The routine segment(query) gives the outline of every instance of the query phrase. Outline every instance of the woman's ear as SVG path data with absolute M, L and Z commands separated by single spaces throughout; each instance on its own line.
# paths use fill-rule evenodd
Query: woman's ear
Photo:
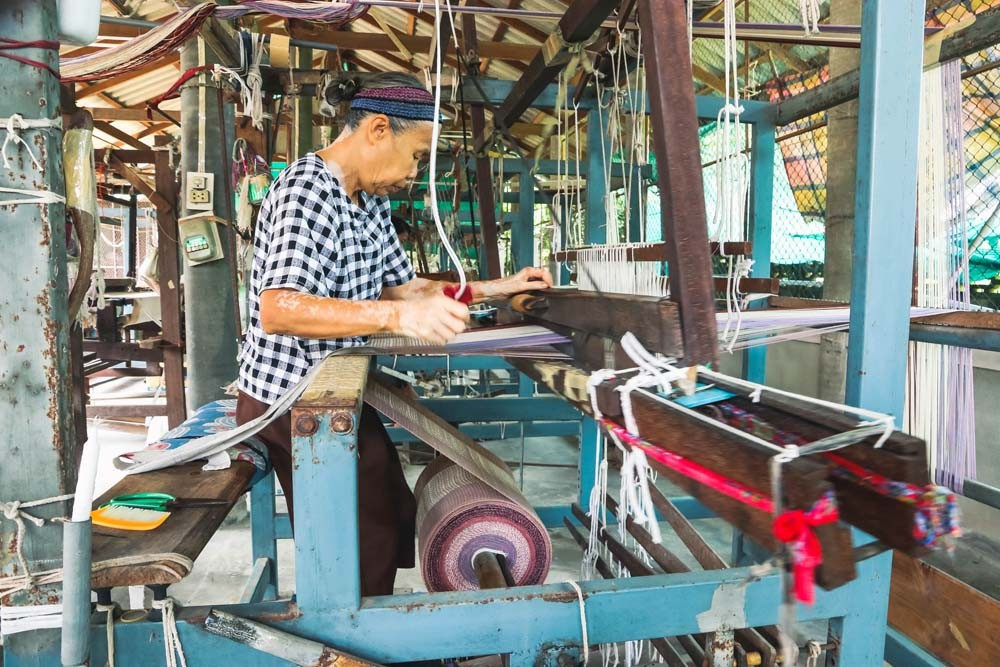
M 383 114 L 376 114 L 371 116 L 368 122 L 367 133 L 368 138 L 371 143 L 375 143 L 388 137 L 391 133 L 391 129 L 388 117 Z

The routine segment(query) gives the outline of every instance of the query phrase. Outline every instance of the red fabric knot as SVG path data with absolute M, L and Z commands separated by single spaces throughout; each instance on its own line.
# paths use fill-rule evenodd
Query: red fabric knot
M 455 284 L 448 284 L 443 288 L 444 295 L 448 297 L 456 300 L 466 305 L 470 305 L 473 299 L 471 289 L 468 285 L 460 297 L 457 295 L 461 285 Z
M 772 530 L 775 537 L 783 543 L 788 544 L 792 559 L 794 590 L 796 600 L 805 604 L 812 604 L 815 600 L 815 570 L 822 562 L 822 547 L 813 529 L 818 526 L 833 523 L 840 519 L 832 492 L 828 492 L 814 504 L 808 512 L 797 510 L 786 511 L 774 519 Z

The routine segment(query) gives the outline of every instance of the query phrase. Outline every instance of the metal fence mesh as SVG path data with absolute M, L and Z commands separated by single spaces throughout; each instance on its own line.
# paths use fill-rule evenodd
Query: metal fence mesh
M 827 133 L 825 113 L 777 129 L 778 147 L 775 174 L 772 250 L 772 275 L 781 278 L 781 294 L 817 298 L 823 297 L 826 207 Z M 1000 138 L 1000 47 L 995 46 L 963 59 L 963 95 L 966 171 L 966 213 L 970 232 L 969 255 L 973 303 L 983 307 L 1000 309 Z M 956 0 L 944 3 L 928 12 L 928 25 L 951 25 L 1000 4 L 1000 0 L 969 2 Z M 830 78 L 826 67 L 817 71 L 801 75 L 786 76 L 765 85 L 766 97 L 773 101 L 819 85 Z

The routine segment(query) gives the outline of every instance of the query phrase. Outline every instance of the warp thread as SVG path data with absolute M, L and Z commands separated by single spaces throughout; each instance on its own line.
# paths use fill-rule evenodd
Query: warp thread
M 187 667 L 186 659 L 177 628 L 174 605 L 174 601 L 170 596 L 160 600 L 153 600 L 152 608 L 160 610 L 162 618 L 166 663 L 167 667 Z

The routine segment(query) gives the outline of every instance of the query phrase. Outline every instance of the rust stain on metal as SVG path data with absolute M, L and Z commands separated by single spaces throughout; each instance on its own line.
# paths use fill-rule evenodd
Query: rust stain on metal
M 349 412 L 343 411 L 338 411 L 332 414 L 330 422 L 331 430 L 336 433 L 342 434 L 350 432 L 353 427 L 353 417 Z
M 302 414 L 297 417 L 295 421 L 295 430 L 298 435 L 307 436 L 313 435 L 318 430 L 318 422 L 315 416 L 311 414 Z

